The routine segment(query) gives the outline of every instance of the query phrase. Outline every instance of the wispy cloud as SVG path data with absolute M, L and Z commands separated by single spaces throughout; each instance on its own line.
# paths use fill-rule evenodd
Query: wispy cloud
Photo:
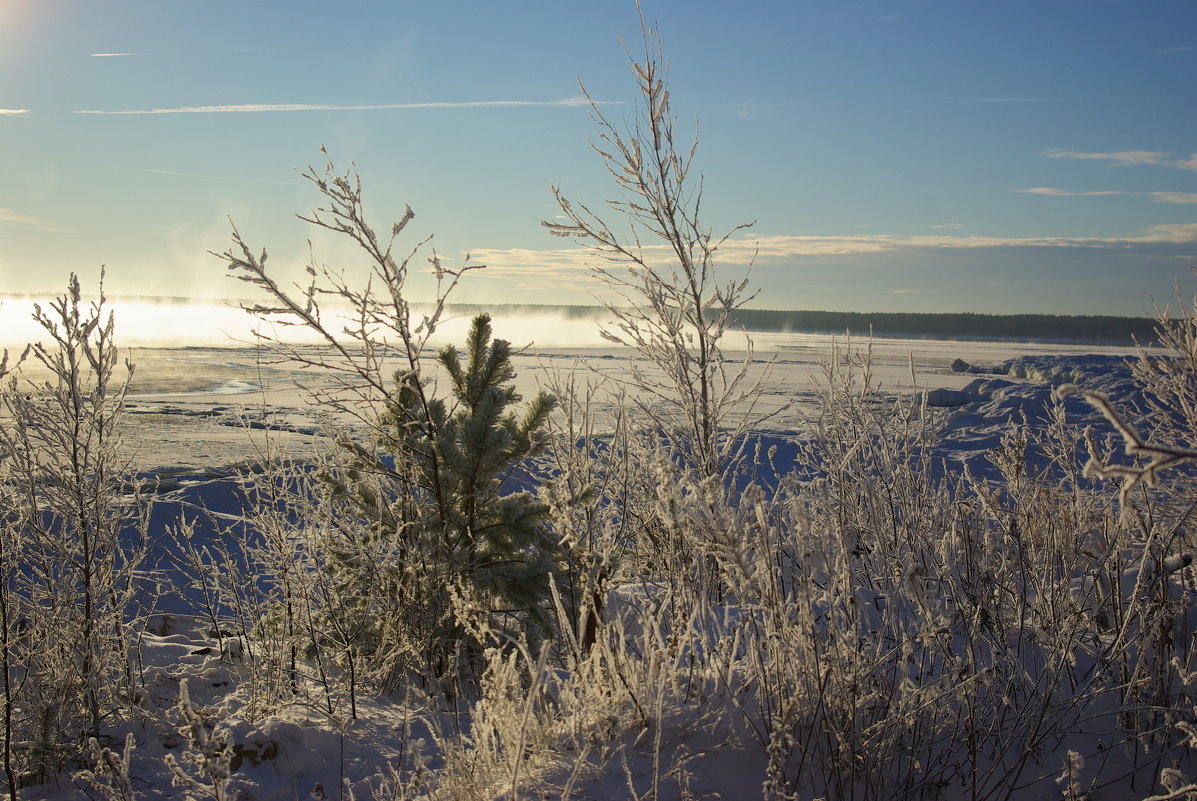
M 297 181 L 285 181 L 266 179 L 260 179 L 243 176 L 230 176 L 157 169 L 109 165 L 100 165 L 100 169 L 145 173 L 149 174 L 229 181 L 243 181 L 284 185 L 295 185 Z
M 1127 193 L 1122 191 L 1114 190 L 1078 191 L 1071 191 L 1048 187 L 1031 187 L 1033 188 L 1010 190 L 1015 192 L 1047 196 L 1062 197 L 1080 197 L 1122 195 Z
M 1197 46 L 1179 46 L 1175 47 L 1167 48 L 1156 51 L 1156 55 L 1170 55 L 1185 52 L 1197 51 Z
M 47 222 L 6 208 L 0 208 L 0 222 L 6 223 L 29 224 L 43 224 Z
M 6 117 L 11 116 L 16 117 L 28 115 L 32 113 L 29 109 L 10 109 L 0 108 L 0 117 Z
M 120 57 L 124 57 L 139 56 L 144 54 L 139 53 L 125 52 L 105 52 L 103 53 L 92 53 L 88 55 L 91 57 L 103 58 Z
M 1197 153 L 1187 157 L 1177 158 L 1171 154 L 1159 151 L 1138 150 L 1109 152 L 1082 152 L 1065 149 L 1050 149 L 1039 154 L 1051 158 L 1108 161 L 1114 166 L 1140 166 L 1144 165 L 1165 166 L 1197 170 Z
M 491 108 L 516 107 L 587 107 L 591 102 L 583 97 L 572 97 L 566 99 L 549 101 L 505 100 L 473 101 L 444 101 L 389 104 L 340 105 L 320 104 L 255 104 L 192 106 L 165 108 L 112 110 L 78 110 L 72 113 L 96 115 L 146 115 L 280 112 L 315 111 L 407 110 L 412 109 Z M 622 105 L 622 101 L 594 101 L 599 105 Z
M 512 282 L 519 286 L 533 286 L 561 282 L 576 281 L 580 273 L 586 272 L 594 260 L 588 252 L 580 248 L 568 248 L 541 250 L 513 248 L 509 249 L 473 249 L 469 254 L 471 263 L 485 265 L 484 276 Z
M 950 102 L 961 104 L 997 104 L 1020 103 L 1053 103 L 1060 102 L 1058 98 L 1016 97 L 994 97 L 992 98 L 978 98 L 958 100 Z
M 784 236 L 766 237 L 759 240 L 760 258 L 766 258 L 793 255 L 833 255 L 890 251 L 909 248 L 920 249 L 965 249 L 1021 247 L 1080 248 L 1117 248 L 1142 244 L 1177 243 L 1197 243 L 1197 223 L 1152 226 L 1143 233 L 1135 236 L 1113 237 L 1001 237 L 945 235 L 914 236 L 870 235 L 831 237 L 801 236 Z M 745 240 L 741 243 L 746 251 L 751 242 Z
M 1169 243 L 1184 244 L 1197 243 L 1197 223 L 1189 223 L 1187 224 L 1179 224 L 1159 225 L 1151 227 L 1148 234 L 1141 238 L 1127 241 L 1131 243 L 1140 242 Z
M 1150 192 L 1149 195 L 1157 202 L 1176 204 L 1197 204 L 1197 193 L 1165 192 Z
M 1140 246 L 1197 244 L 1197 223 L 1152 226 L 1139 235 L 1119 237 L 1002 237 L 941 234 L 914 236 L 866 234 L 835 236 L 777 235 L 727 241 L 720 247 L 717 259 L 726 265 L 747 265 L 753 262 L 783 262 L 804 257 L 860 256 L 906 251 L 999 249 L 1004 248 L 1101 249 L 1122 249 Z M 578 279 L 579 274 L 593 267 L 610 268 L 609 263 L 580 247 L 548 250 L 514 249 L 474 249 L 471 260 L 487 265 L 486 276 L 526 286 L 539 286 Z M 648 246 L 643 249 L 644 257 L 652 264 L 669 265 L 673 252 L 665 246 Z
M 1048 187 L 1032 187 L 1034 188 L 1010 190 L 1015 192 L 1045 196 L 1060 197 L 1084 197 L 1122 195 L 1151 197 L 1155 202 L 1175 204 L 1197 204 L 1197 194 L 1191 193 L 1159 191 L 1153 192 L 1132 192 L 1116 190 L 1081 191 L 1071 191 Z
M 0 225 L 35 229 L 62 233 L 67 232 L 50 221 L 32 216 L 6 208 L 0 208 Z

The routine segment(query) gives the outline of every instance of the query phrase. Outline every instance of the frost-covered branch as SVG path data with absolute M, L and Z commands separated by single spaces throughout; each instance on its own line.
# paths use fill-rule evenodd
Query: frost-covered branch
M 482 266 L 466 264 L 454 269 L 444 265 L 434 250 L 427 259 L 436 283 L 431 309 L 416 319 L 407 296 L 407 284 L 412 260 L 431 239 L 420 240 L 402 259 L 393 255 L 395 241 L 415 216 L 409 205 L 391 226 L 389 236 L 380 237 L 366 219 L 360 177 L 354 168 L 341 174 L 329 159 L 321 173 L 311 166 L 301 175 L 315 186 L 326 201 L 326 205 L 298 218 L 314 226 L 349 238 L 367 255 L 370 270 L 363 286 L 348 279 L 343 272 L 317 263 L 314 254 L 306 267 L 304 283 L 284 284 L 267 266 L 267 250 L 256 251 L 247 244 L 234 224 L 231 249 L 213 254 L 224 261 L 233 276 L 259 289 L 267 299 L 243 308 L 267 325 L 304 330 L 315 336 L 323 348 L 305 348 L 259 330 L 255 335 L 269 346 L 279 360 L 330 373 L 332 386 L 304 386 L 315 402 L 323 408 L 339 412 L 369 427 L 377 424 L 376 412 L 393 387 L 393 365 L 386 360 L 398 358 L 399 370 L 412 375 L 419 374 L 419 359 L 444 315 L 446 300 L 464 274 Z
M 1160 470 L 1185 462 L 1197 460 L 1197 450 L 1162 445 L 1149 442 L 1140 435 L 1134 426 L 1119 413 L 1104 394 L 1080 388 L 1072 384 L 1064 384 L 1056 389 L 1057 397 L 1061 398 L 1077 395 L 1082 397 L 1108 420 L 1123 440 L 1125 454 L 1130 457 L 1147 459 L 1147 464 L 1127 465 L 1116 465 L 1103 462 L 1097 454 L 1092 452 L 1085 468 L 1085 474 L 1120 480 L 1119 501 L 1125 505 L 1130 492 L 1141 483 L 1149 487 L 1156 485 Z

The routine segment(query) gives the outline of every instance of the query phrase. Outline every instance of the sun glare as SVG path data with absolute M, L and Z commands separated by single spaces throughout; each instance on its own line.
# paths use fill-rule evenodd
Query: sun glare
M 314 344 L 323 341 L 300 327 L 280 329 L 263 324 L 237 307 L 216 303 L 162 304 L 128 300 L 112 300 L 105 306 L 115 315 L 115 332 L 118 345 L 134 347 L 235 347 L 255 342 L 255 329 L 274 338 L 282 336 L 295 343 Z M 518 348 L 533 345 L 540 347 L 599 347 L 608 344 L 599 333 L 597 320 L 591 319 L 570 319 L 552 314 L 506 314 L 499 312 L 494 315 L 495 332 Z M 49 311 L 50 299 L 7 298 L 0 301 L 0 347 L 17 352 L 28 343 L 47 340 L 46 331 L 33 319 L 34 303 L 39 302 L 44 310 Z M 464 341 L 471 315 L 448 316 L 439 328 L 432 344 L 436 346 Z M 335 317 L 339 311 L 331 308 L 326 310 Z
M 29 18 L 29 13 L 34 5 L 34 0 L 0 0 L 0 26 L 4 26 L 0 30 L 7 32 L 18 23 Z
M 18 50 L 20 45 L 28 38 L 35 18 L 47 10 L 48 3 L 40 3 L 36 0 L 0 0 L 0 55 Z
M 117 300 L 106 305 L 115 315 L 116 340 L 118 345 L 134 347 L 174 347 L 228 345 L 252 341 L 252 321 L 244 311 L 232 307 L 214 304 L 173 305 Z M 47 341 L 46 331 L 32 318 L 35 301 L 27 299 L 5 299 L 0 306 L 0 345 L 12 351 L 30 342 Z M 39 300 L 44 311 L 49 313 L 49 299 Z

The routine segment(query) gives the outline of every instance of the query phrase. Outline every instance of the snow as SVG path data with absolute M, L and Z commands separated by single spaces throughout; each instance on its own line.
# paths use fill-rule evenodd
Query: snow
M 137 798 L 184 798 L 183 789 L 173 786 L 164 758 L 186 747 L 179 716 L 180 686 L 185 682 L 195 709 L 227 736 L 234 750 L 231 786 L 244 801 L 340 798 L 344 786 L 367 800 L 396 760 L 411 765 L 413 748 L 424 748 L 433 768 L 449 757 L 436 739 L 455 728 L 417 695 L 361 698 L 359 719 L 349 720 L 342 706 L 331 713 L 317 692 L 302 694 L 286 709 L 259 710 L 246 635 L 235 628 L 220 633 L 192 606 L 196 592 L 177 577 L 174 591 L 162 597 L 135 645 L 148 717 L 106 731 L 111 748 L 119 750 L 128 732 L 137 745 L 130 766 Z M 184 517 L 197 523 L 192 542 L 199 546 L 233 543 L 223 528 L 240 520 L 247 479 L 244 467 L 279 451 L 299 456 L 321 446 L 321 423 L 307 411 L 289 383 L 296 375 L 278 367 L 267 376 L 234 376 L 196 385 L 195 364 L 244 373 L 261 370 L 246 353 L 231 348 L 189 349 L 187 389 L 173 389 L 158 376 L 131 399 L 126 452 L 156 498 L 151 529 L 157 538 L 151 560 L 169 572 L 177 546 L 165 533 Z M 1043 427 L 1051 421 L 1054 387 L 1069 382 L 1102 392 L 1133 411 L 1138 396 L 1126 361 L 1130 349 L 1107 349 L 1101 353 L 1049 353 L 1066 347 L 1005 343 L 953 343 L 914 341 L 873 343 L 876 375 L 883 388 L 909 394 L 924 392 L 928 406 L 944 408 L 943 429 L 932 450 L 943 470 L 992 469 L 984 459 L 1016 422 Z M 745 733 L 728 722 L 709 728 L 684 720 L 665 721 L 664 761 L 685 767 L 686 779 L 662 782 L 662 797 L 688 797 L 759 798 L 767 760 L 764 749 L 745 748 Z M 816 414 L 810 380 L 827 340 L 779 334 L 756 346 L 759 370 L 773 369 L 772 398 L 782 412 L 754 434 L 771 457 L 756 466 L 784 473 Z M 577 798 L 616 799 L 650 791 L 660 775 L 649 743 L 637 735 L 625 752 L 642 756 L 604 764 L 599 773 L 576 776 Z M 626 370 L 619 352 L 557 349 L 522 353 L 517 364 L 525 396 L 551 371 L 585 358 L 601 372 Z M 886 613 L 886 597 L 864 585 L 851 590 L 865 630 L 878 630 Z M 652 605 L 651 589 L 624 586 L 609 597 L 607 616 L 619 617 Z M 59 801 L 84 797 L 82 786 L 63 776 L 57 784 L 28 788 L 22 797 Z M 1077 580 L 1072 587 L 1080 609 L 1094 615 L 1113 588 Z M 1068 421 L 1109 432 L 1109 426 L 1079 397 L 1064 400 Z M 1164 569 L 1178 576 L 1190 567 L 1191 556 L 1173 554 Z M 1133 595 L 1141 580 L 1137 569 L 1123 573 L 1122 595 Z M 609 722 L 615 740 L 631 738 L 626 719 Z M 595 710 L 625 716 L 628 709 Z M 776 487 L 775 475 L 760 480 Z M 559 748 L 573 741 L 561 734 Z M 236 391 L 244 404 L 230 401 Z

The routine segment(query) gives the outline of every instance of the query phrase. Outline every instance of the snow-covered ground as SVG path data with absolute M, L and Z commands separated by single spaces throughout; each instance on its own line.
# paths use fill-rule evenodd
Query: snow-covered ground
M 312 386 L 320 377 L 271 362 L 269 355 L 252 347 L 194 347 L 186 348 L 139 348 L 131 351 L 136 368 L 129 410 L 134 423 L 127 432 L 127 452 L 139 472 L 215 469 L 259 458 L 268 438 L 274 445 L 301 451 L 313 444 L 312 434 L 320 429 L 297 386 Z M 875 339 L 871 344 L 873 377 L 883 391 L 910 393 L 934 389 L 960 390 L 976 380 L 979 375 L 952 370 L 952 362 L 962 360 L 980 369 L 1022 356 L 1100 356 L 1110 359 L 1133 355 L 1133 348 L 1042 343 L 911 339 Z M 814 387 L 833 342 L 864 349 L 869 343 L 822 335 L 755 333 L 750 377 L 764 379 L 764 410 L 776 413 L 764 423 L 765 430 L 782 435 L 803 430 L 812 416 L 817 416 Z M 576 371 L 581 376 L 618 378 L 628 372 L 630 353 L 609 347 L 530 347 L 514 359 L 517 389 L 527 398 L 550 382 L 552 375 Z M 592 401 L 592 411 L 601 414 L 611 401 L 601 395 Z M 746 353 L 729 349 L 729 362 L 743 361 Z
M 136 745 L 130 765 L 134 798 L 189 798 L 173 784 L 164 758 L 188 747 L 177 720 L 181 684 L 185 682 L 193 706 L 229 737 L 235 756 L 233 785 L 244 801 L 341 798 L 344 787 L 354 788 L 363 801 L 395 760 L 410 759 L 414 741 L 422 738 L 434 769 L 447 758 L 434 739 L 458 725 L 449 719 L 415 715 L 411 697 L 363 697 L 357 721 L 309 700 L 265 715 L 255 714 L 253 676 L 241 637 L 223 637 L 199 611 L 168 593 L 140 637 L 136 652 L 147 708 L 162 710 L 158 718 L 125 723 L 109 732 L 111 748 L 119 751 L 128 733 Z M 322 445 L 320 420 L 311 414 L 294 384 L 320 379 L 263 360 L 252 348 L 189 348 L 139 351 L 137 377 L 128 411 L 125 452 L 157 495 L 152 531 L 161 532 L 182 517 L 234 521 L 240 512 L 242 478 L 237 469 L 283 450 L 300 459 Z M 1045 422 L 1054 386 L 1068 382 L 1101 391 L 1120 402 L 1134 403 L 1135 393 L 1125 361 L 1132 349 L 1017 343 L 879 339 L 871 344 L 875 378 L 883 390 L 903 393 L 932 392 L 927 399 L 948 417 L 934 452 L 948 471 L 993 449 L 1014 421 Z M 831 345 L 828 337 L 797 335 L 757 335 L 754 372 L 767 378 L 766 396 L 777 413 L 755 434 L 779 448 L 772 464 L 779 472 L 817 413 L 813 381 Z M 668 747 L 688 754 L 690 797 L 759 798 L 766 754 L 721 747 L 720 734 L 676 721 Z M 547 383 L 551 371 L 579 370 L 616 375 L 627 369 L 625 352 L 592 348 L 543 348 L 524 352 L 515 362 L 525 397 Z M 653 750 L 643 743 L 643 758 L 608 766 L 603 774 L 578 777 L 576 798 L 626 798 L 633 786 L 646 793 L 654 786 Z M 101 798 L 99 789 L 65 778 L 27 791 L 28 797 L 50 799 Z M 1082 399 L 1068 400 L 1068 415 L 1079 423 L 1101 425 L 1101 419 Z M 660 797 L 684 797 L 675 781 Z M 197 536 L 218 539 L 219 532 L 207 529 Z

